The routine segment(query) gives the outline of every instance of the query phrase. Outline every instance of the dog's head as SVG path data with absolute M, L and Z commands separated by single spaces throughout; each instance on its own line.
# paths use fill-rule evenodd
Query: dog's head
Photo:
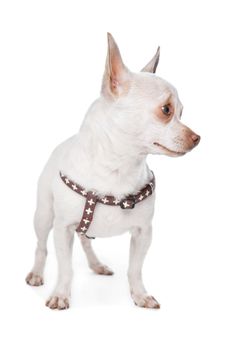
M 139 148 L 141 153 L 162 154 L 170 156 L 178 156 L 183 155 L 194 148 L 200 142 L 200 137 L 189 128 L 181 122 L 182 106 L 175 88 L 169 83 L 155 74 L 159 59 L 159 48 L 150 62 L 142 69 L 140 73 L 133 73 L 123 63 L 118 46 L 112 36 L 108 33 L 108 51 L 104 76 L 102 86 L 102 96 L 110 108 L 116 127 L 128 135 L 133 143 Z

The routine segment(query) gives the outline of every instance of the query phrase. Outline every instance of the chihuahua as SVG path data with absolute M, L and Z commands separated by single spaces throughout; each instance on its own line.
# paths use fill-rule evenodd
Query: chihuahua
M 142 270 L 143 262 L 151 242 L 155 195 L 152 179 L 153 175 L 148 166 L 146 160 L 148 154 L 159 154 L 175 157 L 181 156 L 192 150 L 200 142 L 200 137 L 181 122 L 182 106 L 176 89 L 169 83 L 155 74 L 159 60 L 160 48 L 149 63 L 138 73 L 131 72 L 124 64 L 118 47 L 112 35 L 108 33 L 108 50 L 100 97 L 91 105 L 88 111 L 78 134 L 65 141 L 56 148 L 49 159 L 39 179 L 38 186 L 37 207 L 34 219 L 35 232 L 38 240 L 33 268 L 26 278 L 26 282 L 33 287 L 43 285 L 43 274 L 47 253 L 47 240 L 50 229 L 54 228 L 54 239 L 59 271 L 56 287 L 46 304 L 49 308 L 62 310 L 69 308 L 72 276 L 72 247 L 75 230 L 81 221 L 91 221 L 84 218 L 84 212 L 93 214 L 93 210 L 85 209 L 85 203 L 95 203 L 102 198 L 102 203 L 96 205 L 92 222 L 88 228 L 83 226 L 79 235 L 90 268 L 97 274 L 112 275 L 112 270 L 100 262 L 93 250 L 90 238 L 115 236 L 127 232 L 131 233 L 128 279 L 132 298 L 135 304 L 142 307 L 159 309 L 160 305 L 154 297 L 147 293 L 142 280 Z M 116 205 L 105 205 L 110 199 L 114 197 Z M 134 205 L 128 205 L 126 199 L 134 197 Z M 151 191 L 140 191 L 150 185 Z M 96 200 L 89 199 L 87 194 L 93 195 Z M 79 184 L 81 189 L 77 194 Z

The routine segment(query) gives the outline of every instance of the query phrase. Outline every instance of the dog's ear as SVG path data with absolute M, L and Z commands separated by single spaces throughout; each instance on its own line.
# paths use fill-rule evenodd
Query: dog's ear
M 108 49 L 105 68 L 102 85 L 102 93 L 105 95 L 117 97 L 127 92 L 129 87 L 129 71 L 126 66 L 125 66 L 121 57 L 120 51 L 112 35 L 109 33 L 107 34 L 108 44 Z
M 140 71 L 143 72 L 155 73 L 159 62 L 160 54 L 160 47 L 158 47 L 157 50 L 156 54 L 154 56 L 151 60 L 151 61 Z

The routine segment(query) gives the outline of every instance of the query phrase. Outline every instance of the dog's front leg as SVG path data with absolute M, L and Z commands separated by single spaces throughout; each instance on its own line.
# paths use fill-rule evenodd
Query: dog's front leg
M 145 256 L 151 243 L 152 233 L 152 227 L 151 226 L 144 228 L 134 227 L 131 231 L 130 256 L 129 260 L 128 277 L 130 288 L 131 294 L 135 304 L 140 307 L 155 308 L 159 308 L 160 306 L 159 304 L 153 296 L 148 295 L 142 281 L 142 268 Z
M 51 296 L 45 304 L 52 309 L 58 309 L 60 310 L 69 308 L 69 299 L 71 290 L 72 272 L 72 250 L 74 234 L 74 231 L 66 227 L 62 227 L 61 225 L 55 224 L 54 227 L 54 240 L 57 258 L 58 264 L 58 279 L 57 284 L 54 291 Z

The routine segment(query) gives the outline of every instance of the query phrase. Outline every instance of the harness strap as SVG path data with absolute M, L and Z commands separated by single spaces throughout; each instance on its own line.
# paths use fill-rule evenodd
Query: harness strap
M 85 205 L 81 221 L 75 231 L 83 235 L 84 235 L 88 238 L 95 238 L 87 236 L 87 232 L 93 219 L 95 207 L 98 202 L 105 205 L 119 206 L 123 209 L 133 209 L 137 203 L 139 203 L 149 197 L 153 193 L 155 186 L 155 180 L 153 172 L 151 170 L 152 176 L 151 181 L 135 194 L 129 195 L 124 198 L 121 201 L 113 196 L 107 195 L 103 197 L 98 197 L 94 191 L 88 191 L 76 183 L 60 172 L 60 176 L 62 180 L 70 189 L 86 198 Z
M 77 228 L 76 227 L 76 232 L 80 233 L 82 235 L 86 235 L 87 239 L 88 238 L 94 238 L 92 237 L 87 236 L 86 233 L 93 219 L 95 207 L 97 202 L 98 198 L 95 194 L 95 192 L 93 192 L 89 191 L 91 192 L 87 192 L 85 205 L 83 213 L 82 218 Z

